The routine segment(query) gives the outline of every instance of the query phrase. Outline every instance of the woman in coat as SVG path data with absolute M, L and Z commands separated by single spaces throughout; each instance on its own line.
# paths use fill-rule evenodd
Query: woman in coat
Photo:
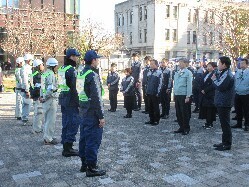
M 216 109 L 214 105 L 215 88 L 213 84 L 213 82 L 211 78 L 215 72 L 214 69 L 216 67 L 216 63 L 212 62 L 209 62 L 207 66 L 207 70 L 204 74 L 202 78 L 201 89 L 200 102 L 200 106 L 199 119 L 206 119 L 206 123 L 202 126 L 206 129 L 211 129 L 209 128 L 213 127 L 213 121 L 216 121 Z

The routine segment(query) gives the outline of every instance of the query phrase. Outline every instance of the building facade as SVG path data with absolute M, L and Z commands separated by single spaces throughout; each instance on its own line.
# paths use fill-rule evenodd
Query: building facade
M 163 58 L 169 58 L 186 57 L 190 59 L 201 59 L 205 58 L 209 60 L 215 60 L 222 54 L 216 50 L 213 44 L 215 33 L 210 32 L 210 36 L 204 35 L 200 36 L 200 28 L 206 18 L 214 16 L 211 13 L 207 14 L 207 11 L 202 8 L 200 1 L 196 0 L 129 0 L 115 5 L 115 33 L 122 33 L 125 39 L 124 43 L 130 51 L 130 53 L 136 52 L 140 53 L 142 57 L 146 55 L 150 55 L 159 60 Z M 201 0 L 207 3 L 214 0 Z
M 6 30 L 6 20 L 9 22 L 13 22 L 13 24 L 21 24 L 17 22 L 22 20 L 22 27 L 24 30 L 29 28 L 29 21 L 25 21 L 25 17 L 27 17 L 28 11 L 27 7 L 31 7 L 31 9 L 35 10 L 40 11 L 44 10 L 44 12 L 48 11 L 55 12 L 57 16 L 60 15 L 60 20 L 62 20 L 57 27 L 57 29 L 62 30 L 65 34 L 69 34 L 79 29 L 79 16 L 80 0 L 1 0 L 0 3 L 0 40 L 4 39 L 4 38 L 8 37 L 8 33 Z M 0 47 L 0 61 L 4 63 L 7 59 L 7 54 L 9 58 L 14 58 L 14 57 L 6 53 Z M 63 59 L 64 53 L 57 54 L 59 58 Z M 39 31 L 39 22 L 34 30 Z M 23 19 L 18 16 L 19 21 L 15 15 L 16 14 L 23 16 Z M 35 55 L 40 56 L 40 52 L 35 51 Z M 61 45 L 63 45 L 63 41 L 61 41 Z M 44 20 L 40 20 L 41 22 Z M 45 9 L 46 6 L 46 11 Z

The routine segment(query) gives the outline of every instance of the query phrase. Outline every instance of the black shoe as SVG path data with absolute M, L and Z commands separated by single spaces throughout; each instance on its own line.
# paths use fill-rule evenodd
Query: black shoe
M 237 116 L 236 115 L 233 119 L 232 117 L 232 120 L 237 120 Z
M 183 133 L 183 130 L 179 129 L 175 131 L 173 132 L 175 133 Z
M 168 119 L 169 117 L 169 115 L 164 115 L 164 116 L 160 118 L 162 119 Z
M 87 170 L 87 166 L 85 164 L 84 166 L 82 165 L 80 169 L 80 172 L 86 172 Z
M 86 176 L 89 177 L 102 176 L 106 174 L 106 171 L 104 170 L 100 170 L 96 167 L 94 167 L 88 166 L 87 170 L 86 171 Z
M 188 135 L 189 134 L 189 130 L 184 130 L 182 133 L 182 135 Z
M 160 117 L 161 118 L 165 116 L 165 114 L 161 114 Z
M 230 150 L 231 149 L 231 145 L 221 145 L 223 146 L 216 147 L 215 150 L 221 151 Z
M 15 118 L 18 120 L 19 120 L 23 119 L 20 117 Z
M 142 113 L 147 114 L 148 114 L 148 111 L 142 111 Z
M 249 131 L 249 126 L 245 126 L 244 131 Z
M 230 127 L 232 128 L 242 128 L 242 126 L 237 124 L 232 126 Z
M 108 109 L 109 112 L 115 112 L 117 110 L 112 109 Z
M 125 118 L 133 118 L 131 117 L 133 116 L 128 114 L 123 117 Z
M 138 108 L 134 109 L 134 111 L 140 111 L 141 109 L 142 108 Z
M 208 125 L 203 128 L 207 129 L 211 129 L 213 127 L 210 125 Z
M 223 146 L 223 143 L 218 143 L 220 144 L 214 144 L 213 147 L 215 147 L 215 148 Z
M 159 122 L 155 122 L 150 125 L 154 126 L 159 125 Z
M 174 119 L 174 122 L 178 122 L 177 118 L 175 121 Z
M 69 142 L 65 143 L 64 142 L 63 147 L 62 156 L 67 157 L 75 156 L 79 156 L 79 154 L 78 150 L 76 150 L 72 148 L 73 144 L 74 143 L 67 143 Z
M 195 108 L 193 112 L 194 113 L 199 113 L 199 109 L 197 108 Z
M 232 113 L 236 113 L 236 110 L 233 110 Z
M 147 122 L 144 123 L 146 124 L 153 124 L 155 122 L 149 121 Z

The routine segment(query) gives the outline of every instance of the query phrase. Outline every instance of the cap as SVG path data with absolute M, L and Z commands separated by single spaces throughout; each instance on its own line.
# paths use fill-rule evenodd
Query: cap
M 69 48 L 66 52 L 66 57 L 69 58 L 71 58 L 69 57 L 74 55 L 75 56 L 80 56 L 80 54 L 77 50 L 73 48 Z
M 86 62 L 90 62 L 94 59 L 100 58 L 103 56 L 99 56 L 96 52 L 97 51 L 91 50 L 90 50 L 86 52 L 84 58 L 84 59 Z
M 34 59 L 33 55 L 29 54 L 25 54 L 24 57 L 25 62 L 27 60 L 33 60 Z
M 37 59 L 33 61 L 33 67 L 36 67 L 44 63 L 41 61 L 43 60 Z
M 16 63 L 19 64 L 22 62 L 24 62 L 24 58 L 23 57 L 19 57 L 16 59 Z
M 54 58 L 50 58 L 46 61 L 46 65 L 49 66 L 57 66 L 58 65 L 58 61 Z

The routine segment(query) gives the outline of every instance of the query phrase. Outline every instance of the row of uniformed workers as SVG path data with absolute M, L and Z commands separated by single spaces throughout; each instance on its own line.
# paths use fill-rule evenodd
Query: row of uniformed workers
M 62 155 L 66 157 L 73 156 L 80 156 L 82 163 L 81 172 L 87 172 L 87 176 L 97 176 L 106 174 L 104 170 L 99 170 L 97 166 L 97 153 L 101 142 L 103 130 L 103 125 L 105 124 L 103 111 L 102 92 L 102 88 L 99 76 L 95 72 L 98 65 L 98 56 L 95 51 L 88 51 L 85 55 L 86 66 L 78 75 L 75 69 L 77 60 L 80 55 L 76 49 L 68 49 L 66 53 L 66 59 L 64 65 L 58 69 L 58 62 L 55 58 L 51 58 L 46 62 L 47 70 L 43 72 L 44 68 L 41 60 L 34 60 L 34 70 L 32 74 L 32 55 L 25 55 L 24 59 L 20 57 L 17 60 L 18 67 L 16 71 L 16 81 L 17 79 L 16 90 L 17 98 L 19 98 L 19 89 L 23 97 L 21 101 L 17 100 L 16 116 L 19 120 L 21 116 L 22 121 L 27 125 L 31 102 L 31 97 L 34 101 L 34 106 L 33 131 L 36 133 L 42 132 L 42 115 L 45 115 L 44 130 L 44 143 L 48 145 L 54 145 L 58 143 L 54 136 L 56 116 L 57 106 L 59 96 L 59 104 L 61 105 L 62 119 L 62 127 L 61 142 L 63 145 Z M 79 151 L 73 148 L 73 142 L 77 140 L 75 137 L 78 131 L 80 123 L 80 132 Z M 22 103 L 22 108 L 19 107 L 18 103 Z M 25 61 L 24 66 L 20 65 Z M 58 70 L 58 78 L 57 75 L 57 70 Z

